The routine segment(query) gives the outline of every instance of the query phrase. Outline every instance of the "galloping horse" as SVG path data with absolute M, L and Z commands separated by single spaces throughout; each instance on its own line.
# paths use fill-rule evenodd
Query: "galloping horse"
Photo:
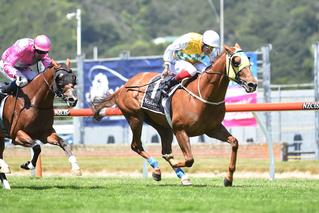
M 233 180 L 233 174 L 236 168 L 236 162 L 238 146 L 238 142 L 236 138 L 231 135 L 222 123 L 225 113 L 225 95 L 230 79 L 241 85 L 248 93 L 256 91 L 257 81 L 253 76 L 250 70 L 250 63 L 246 54 L 241 49 L 237 43 L 234 47 L 225 46 L 225 50 L 217 57 L 216 61 L 196 78 L 181 89 L 177 89 L 171 99 L 171 127 L 164 115 L 152 112 L 141 108 L 141 101 L 146 90 L 143 86 L 138 89 L 131 89 L 137 85 L 145 85 L 159 73 L 140 73 L 133 77 L 123 86 L 110 96 L 106 98 L 100 103 L 93 105 L 93 109 L 98 120 L 101 116 L 101 110 L 106 107 L 116 104 L 122 112 L 129 124 L 133 133 L 131 148 L 140 155 L 149 161 L 150 165 L 154 168 L 153 173 L 153 179 L 160 180 L 160 170 L 157 163 L 143 148 L 141 138 L 142 125 L 144 121 L 154 127 L 158 132 L 161 138 L 163 158 L 170 164 L 175 171 L 178 177 L 183 176 L 183 172 L 179 167 L 191 167 L 194 162 L 194 158 L 191 149 L 189 137 L 205 134 L 213 138 L 223 141 L 228 142 L 232 148 L 230 162 L 227 175 L 224 180 L 224 186 L 232 186 Z M 174 134 L 183 153 L 185 161 L 175 161 L 172 152 L 171 144 Z
M 76 83 L 76 77 L 70 68 L 70 62 L 68 59 L 66 64 L 58 64 L 53 60 L 52 65 L 43 72 L 39 74 L 26 86 L 17 90 L 16 94 L 8 96 L 2 102 L 0 107 L 2 111 L 2 120 L 0 120 L 1 127 L 0 134 L 0 174 L 2 179 L 5 178 L 4 173 L 9 173 L 10 169 L 3 159 L 4 145 L 4 137 L 10 137 L 13 144 L 28 147 L 32 147 L 34 154 L 31 160 L 22 165 L 21 168 L 26 169 L 34 169 L 36 164 L 37 159 L 41 151 L 41 147 L 37 142 L 38 140 L 44 143 L 48 143 L 59 146 L 63 149 L 68 157 L 72 167 L 72 171 L 77 175 L 81 175 L 81 171 L 74 155 L 72 154 L 70 146 L 61 138 L 57 134 L 53 127 L 54 113 L 53 104 L 55 95 L 62 98 L 70 107 L 74 107 L 77 102 L 77 97 L 75 89 Z

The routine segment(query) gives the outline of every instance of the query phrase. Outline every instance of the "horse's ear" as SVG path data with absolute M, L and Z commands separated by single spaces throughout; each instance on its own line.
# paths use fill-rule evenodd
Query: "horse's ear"
M 68 57 L 66 60 L 66 66 L 69 68 L 71 68 L 71 61 Z
M 232 52 L 230 47 L 226 45 L 224 45 L 224 49 L 229 53 L 231 53 Z
M 235 45 L 236 48 L 241 49 L 240 45 L 237 43 Z
M 59 67 L 59 64 L 53 59 L 52 58 L 51 64 L 55 67 Z

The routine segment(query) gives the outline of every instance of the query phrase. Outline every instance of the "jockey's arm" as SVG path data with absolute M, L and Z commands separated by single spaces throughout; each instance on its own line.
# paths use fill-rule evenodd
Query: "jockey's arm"
M 50 55 L 46 54 L 42 57 L 41 62 L 42 62 L 44 67 L 47 68 L 49 67 L 52 61 L 52 59 L 48 56 Z
M 15 78 L 16 75 L 18 70 L 14 67 L 14 66 L 19 59 L 20 55 L 19 57 L 19 51 L 18 53 L 14 53 L 9 55 L 4 61 L 3 59 L 4 66 L 3 64 L 3 69 L 6 74 L 11 78 Z
M 172 63 L 176 60 L 175 55 L 175 53 L 176 51 L 184 49 L 187 45 L 189 41 L 186 39 L 182 37 L 178 39 L 177 39 L 171 44 L 167 47 L 163 55 L 164 66 L 164 70 L 163 71 L 162 76 L 167 76 L 165 75 L 169 74 L 169 68 Z

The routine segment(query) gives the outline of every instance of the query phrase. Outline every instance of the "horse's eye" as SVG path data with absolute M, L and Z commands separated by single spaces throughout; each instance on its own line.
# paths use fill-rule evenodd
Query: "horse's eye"
M 77 84 L 76 80 L 77 82 L 77 78 L 74 74 L 72 77 L 72 82 L 74 85 Z
M 241 58 L 237 56 L 236 56 L 232 58 L 232 62 L 233 66 L 238 67 L 240 66 L 241 62 Z

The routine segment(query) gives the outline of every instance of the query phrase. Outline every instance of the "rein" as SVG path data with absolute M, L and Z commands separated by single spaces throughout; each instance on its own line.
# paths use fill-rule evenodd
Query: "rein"
M 198 87 L 197 85 L 199 96 L 195 94 L 184 86 L 185 85 L 181 85 L 181 87 L 191 95 L 202 102 L 208 104 L 213 105 L 217 105 L 215 106 L 225 103 L 225 100 L 217 102 L 212 102 L 204 99 L 201 94 L 200 83 L 200 79 L 202 75 L 200 74 L 198 78 Z M 226 74 L 218 72 L 216 71 L 214 71 L 210 72 L 206 70 L 209 70 L 207 69 L 203 72 L 209 74 L 215 74 L 220 75 L 222 76 Z
M 16 106 L 18 99 L 19 87 L 17 87 L 16 90 L 15 101 L 11 117 L 10 125 L 9 130 L 9 135 L 12 127 L 15 111 Z
M 44 80 L 50 91 L 54 94 L 55 94 L 55 93 L 51 87 L 51 85 L 49 85 L 49 84 L 45 77 L 43 71 L 41 74 Z
M 51 86 L 45 77 L 44 72 L 42 72 L 40 73 L 43 78 L 44 81 L 46 85 L 47 85 L 50 92 L 55 95 L 56 94 L 54 90 L 50 87 L 52 87 L 52 83 Z M 36 106 L 32 104 L 30 104 L 30 108 L 31 107 L 41 110 L 52 110 L 54 107 L 53 106 L 48 108 L 42 108 L 38 106 Z M 58 68 L 57 70 L 59 70 Z
M 218 102 L 212 102 L 204 99 L 201 94 L 200 85 L 200 81 L 201 75 L 199 75 L 198 80 L 198 90 L 199 96 L 195 94 L 184 86 L 185 85 L 181 85 L 181 87 L 191 95 L 202 102 L 208 104 L 213 105 L 217 105 L 215 106 L 225 103 L 225 100 Z M 209 74 L 212 74 L 225 75 L 219 72 L 208 72 L 204 71 Z
M 235 73 L 235 78 L 231 78 L 230 75 L 230 68 L 231 66 L 233 71 L 234 69 L 233 65 L 231 62 L 232 57 L 237 53 L 243 51 L 239 51 L 230 55 L 229 57 L 227 53 L 226 53 L 228 57 L 226 57 L 226 61 L 228 58 L 228 64 L 231 65 L 227 67 L 226 73 L 216 72 L 218 71 L 213 71 L 211 72 L 207 71 L 209 67 L 204 71 L 204 73 L 209 74 L 215 74 L 223 76 L 226 75 L 226 76 L 240 85 L 242 84 L 242 82 L 241 80 L 237 78 L 237 73 Z M 201 94 L 200 85 L 200 79 L 202 75 L 200 74 L 198 78 L 198 93 L 199 95 L 194 94 L 193 92 L 189 90 L 183 85 L 180 86 L 191 95 L 204 103 L 212 105 L 219 105 L 225 103 L 225 100 L 217 102 L 212 102 L 204 99 Z M 226 63 L 227 65 L 227 60 Z
M 160 78 L 156 80 L 154 80 L 146 84 L 142 85 L 127 86 L 125 86 L 125 88 L 130 89 L 135 88 L 139 88 L 147 86 L 152 84 L 162 79 Z

